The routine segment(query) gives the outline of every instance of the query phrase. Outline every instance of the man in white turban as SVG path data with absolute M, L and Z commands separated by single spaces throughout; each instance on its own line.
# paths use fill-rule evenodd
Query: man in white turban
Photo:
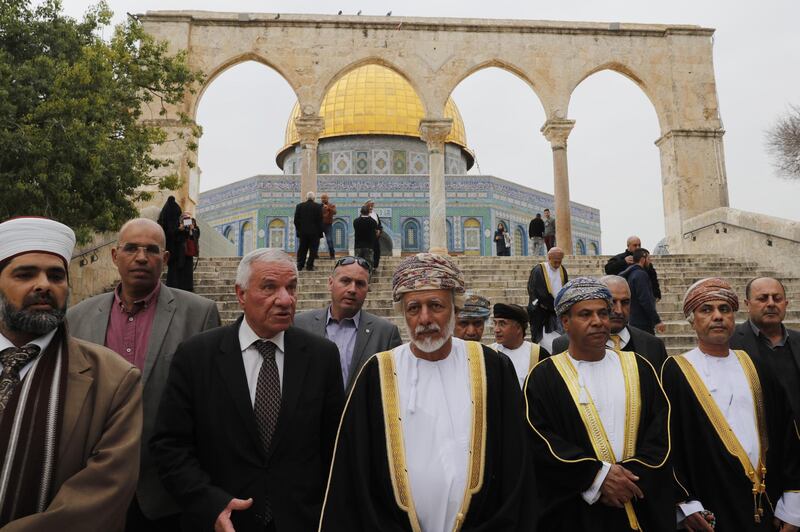
M 533 531 L 536 505 L 532 470 L 525 440 L 521 393 L 511 360 L 474 341 L 466 341 L 453 337 L 456 314 L 463 303 L 464 276 L 452 258 L 423 252 L 402 261 L 393 277 L 393 300 L 406 321 L 411 342 L 371 357 L 358 376 L 344 413 L 337 441 L 320 528 L 325 531 L 421 530 L 427 532 L 449 532 L 453 530 Z
M 108 349 L 69 337 L 64 321 L 68 295 L 68 267 L 75 243 L 74 231 L 62 224 L 45 218 L 17 218 L 0 223 L 0 454 L 3 458 L 0 474 L 0 527 L 5 532 L 27 532 L 55 530 L 122 531 L 126 511 L 136 484 L 142 423 L 140 371 Z

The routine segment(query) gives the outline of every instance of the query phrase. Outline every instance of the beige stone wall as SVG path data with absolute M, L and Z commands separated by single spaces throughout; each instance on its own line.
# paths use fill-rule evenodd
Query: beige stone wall
M 111 248 L 116 244 L 117 232 L 96 234 L 91 242 L 84 246 L 77 248 L 69 265 L 70 285 L 70 305 L 74 305 L 86 298 L 106 291 L 115 285 L 119 280 L 118 272 L 111 259 Z M 86 262 L 85 266 L 80 264 L 82 260 Z
M 282 75 L 296 92 L 304 121 L 313 123 L 326 92 L 341 75 L 366 63 L 379 63 L 399 71 L 417 91 L 427 112 L 424 121 L 441 120 L 446 100 L 461 81 L 478 70 L 492 66 L 506 69 L 524 80 L 539 98 L 549 124 L 568 123 L 570 96 L 581 81 L 600 70 L 614 70 L 634 81 L 651 100 L 659 120 L 665 223 L 670 245 L 676 252 L 682 250 L 681 227 L 686 220 L 708 210 L 729 206 L 721 129 L 712 56 L 712 29 L 697 26 L 507 20 L 447 19 L 401 17 L 342 16 L 182 11 L 156 11 L 140 16 L 146 30 L 158 39 L 169 41 L 170 51 L 187 50 L 190 65 L 206 74 L 206 82 L 194 95 L 188 94 L 182 105 L 171 109 L 167 119 L 152 118 L 173 133 L 179 111 L 194 119 L 203 91 L 225 70 L 248 59 L 266 64 Z M 194 207 L 188 188 L 192 175 L 188 162 L 196 156 L 187 153 L 180 141 L 159 146 L 155 155 L 173 158 L 175 164 L 163 172 L 177 171 L 187 185 L 181 192 L 185 209 Z M 562 173 L 556 176 L 556 195 L 568 200 L 567 169 L 564 163 Z M 309 165 L 302 178 L 307 190 L 316 180 L 316 165 Z M 568 243 L 572 235 L 566 234 L 558 237 Z

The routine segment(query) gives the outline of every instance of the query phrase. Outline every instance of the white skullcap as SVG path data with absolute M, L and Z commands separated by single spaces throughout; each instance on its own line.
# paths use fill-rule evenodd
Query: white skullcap
M 61 223 L 51 219 L 35 217 L 21 217 L 11 219 L 0 224 L 0 262 L 4 261 L 25 253 L 49 253 L 61 257 L 67 268 L 76 243 L 76 238 L 72 229 Z

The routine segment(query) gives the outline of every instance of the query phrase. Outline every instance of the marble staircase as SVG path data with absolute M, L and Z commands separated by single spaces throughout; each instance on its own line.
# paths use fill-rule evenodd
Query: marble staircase
M 681 353 L 693 347 L 694 335 L 688 323 L 683 319 L 681 303 L 685 290 L 695 281 L 708 276 L 720 276 L 728 280 L 737 292 L 744 308 L 744 288 L 748 280 L 756 276 L 767 275 L 780 277 L 786 286 L 789 300 L 796 300 L 800 292 L 800 278 L 786 277 L 760 267 L 755 263 L 721 256 L 672 255 L 654 257 L 653 262 L 658 272 L 663 296 L 657 308 L 668 329 L 662 336 L 670 354 Z M 516 303 L 525 306 L 527 302 L 527 279 L 532 266 L 543 259 L 535 257 L 460 257 L 454 258 L 465 273 L 467 289 L 480 293 L 494 302 Z M 195 292 L 216 301 L 224 324 L 233 321 L 240 313 L 234 290 L 234 280 L 239 258 L 235 257 L 200 258 L 195 271 Z M 394 313 L 391 300 L 391 276 L 401 257 L 382 258 L 380 268 L 373 277 L 365 308 L 371 312 L 391 320 L 399 326 L 405 340 L 407 336 L 402 318 Z M 329 259 L 319 258 L 314 272 L 300 271 L 297 312 L 324 307 L 330 301 L 326 283 L 333 264 Z M 582 275 L 599 277 L 608 258 L 604 256 L 567 256 L 563 262 L 572 277 Z M 786 323 L 793 328 L 800 328 L 800 310 L 794 310 L 790 305 Z M 484 343 L 493 342 L 490 319 L 485 330 Z M 745 309 L 740 309 L 736 322 L 746 320 Z

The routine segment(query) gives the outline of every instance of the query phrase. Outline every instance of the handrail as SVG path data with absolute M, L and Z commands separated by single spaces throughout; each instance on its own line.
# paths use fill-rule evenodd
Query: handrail
M 118 238 L 114 238 L 103 243 L 90 249 L 73 256 L 72 259 L 73 260 L 81 258 L 87 255 L 93 254 L 99 250 L 111 244 L 118 242 Z
M 766 232 L 739 224 L 726 221 L 717 221 L 684 233 L 682 238 L 687 239 L 695 233 L 707 228 L 714 227 L 721 225 L 724 229 L 725 225 L 743 229 L 763 235 L 770 238 L 777 238 L 800 244 L 800 240 L 793 239 L 788 237 Z

